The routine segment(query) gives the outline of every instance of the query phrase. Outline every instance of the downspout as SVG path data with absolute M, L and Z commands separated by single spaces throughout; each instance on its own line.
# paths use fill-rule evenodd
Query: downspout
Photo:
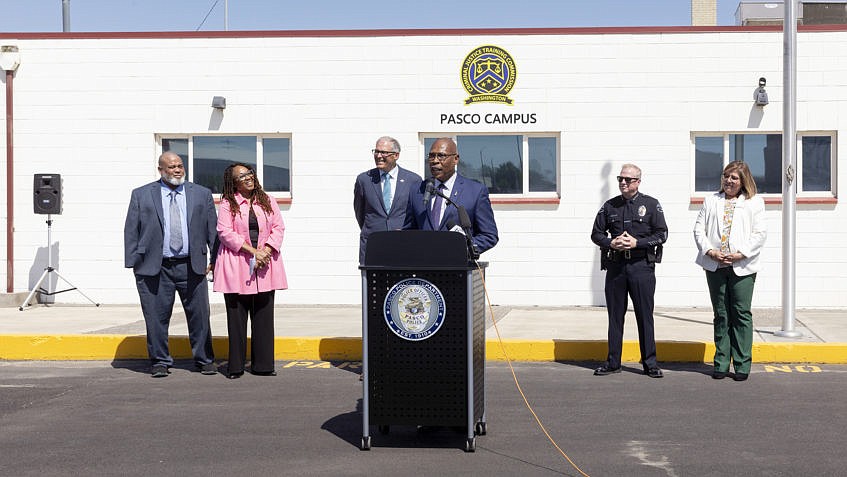
M 6 293 L 14 293 L 14 173 L 13 122 L 14 117 L 13 112 L 13 86 L 14 70 L 6 70 L 6 114 L 5 118 L 6 126 L 6 182 L 7 186 L 6 201 L 7 205 L 6 238 L 6 245 L 7 276 Z
M 15 72 L 20 64 L 20 56 L 17 45 L 1 45 L 0 50 L 0 68 L 6 72 L 6 114 L 5 118 L 6 126 L 6 181 L 7 189 L 6 200 L 7 206 L 6 239 L 7 283 L 6 292 L 14 293 L 14 162 L 13 129 L 14 116 L 13 111 L 13 82 Z

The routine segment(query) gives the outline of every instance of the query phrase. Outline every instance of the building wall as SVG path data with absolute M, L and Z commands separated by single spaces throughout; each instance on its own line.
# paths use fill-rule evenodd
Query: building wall
M 603 305 L 603 277 L 589 232 L 599 205 L 618 192 L 614 178 L 623 162 L 634 162 L 643 168 L 642 191 L 661 200 L 671 232 L 658 268 L 658 306 L 709 306 L 703 273 L 693 262 L 695 251 L 691 232 L 699 206 L 691 203 L 693 167 L 691 131 L 778 132 L 782 129 L 782 38 L 780 32 L 728 29 L 711 32 L 646 32 L 634 29 L 619 32 L 527 34 L 451 34 L 380 36 L 279 36 L 43 38 L 0 38 L 3 44 L 18 44 L 23 60 L 15 78 L 15 289 L 24 292 L 34 284 L 46 264 L 47 217 L 32 214 L 32 174 L 61 173 L 64 181 L 64 212 L 53 220 L 54 261 L 63 277 L 103 304 L 137 302 L 132 271 L 123 268 L 122 227 L 131 188 L 157 179 L 155 134 L 291 133 L 292 140 L 292 203 L 282 207 L 287 228 L 283 251 L 291 288 L 278 296 L 279 303 L 359 303 L 358 229 L 351 210 L 354 176 L 373 165 L 370 151 L 376 138 L 388 133 L 404 146 L 399 164 L 424 175 L 423 133 L 548 132 L 561 134 L 560 166 L 561 200 L 556 204 L 494 204 L 501 241 L 482 258 L 490 263 L 487 288 L 494 305 Z M 847 281 L 840 238 L 847 229 L 847 212 L 841 203 L 798 205 L 796 301 L 798 307 L 846 307 Z M 847 111 L 847 31 L 799 33 L 797 130 L 837 131 L 840 144 Z M 514 57 L 518 71 L 512 105 L 464 105 L 459 64 L 474 47 L 487 44 L 503 47 Z M 767 206 L 768 238 L 754 300 L 756 307 L 781 304 L 781 206 Z M 536 113 L 537 123 L 502 126 L 440 124 L 441 113 Z M 753 106 L 752 96 L 760 76 L 767 77 L 771 104 L 762 109 Z M 214 95 L 227 97 L 222 121 L 215 121 L 210 103 Z M 59 302 L 86 302 L 78 293 L 56 295 Z M 0 200 L 1 226 L 6 227 L 5 195 Z M 5 260 L 5 234 L 1 235 L 0 259 Z M 846 175 L 837 167 L 839 184 Z

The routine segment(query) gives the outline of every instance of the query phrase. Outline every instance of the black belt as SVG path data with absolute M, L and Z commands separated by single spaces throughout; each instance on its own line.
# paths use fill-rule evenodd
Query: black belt
M 163 257 L 163 263 L 166 264 L 178 263 L 182 263 L 186 262 L 190 260 L 190 256 L 186 256 L 184 257 Z
M 632 249 L 628 250 L 611 250 L 610 258 L 612 261 L 629 260 L 633 260 L 642 259 L 647 257 L 647 251 L 644 249 Z

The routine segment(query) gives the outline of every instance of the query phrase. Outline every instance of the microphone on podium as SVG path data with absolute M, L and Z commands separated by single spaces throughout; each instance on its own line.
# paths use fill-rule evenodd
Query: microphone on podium
M 427 178 L 425 181 L 425 189 L 423 197 L 423 204 L 426 206 L 429 202 L 433 193 L 437 191 L 435 191 L 434 182 L 432 178 Z
M 476 261 L 480 256 L 472 239 L 472 225 L 468 213 L 464 206 L 455 203 L 445 196 L 439 191 L 436 190 L 435 193 L 445 199 L 449 205 L 451 205 L 456 208 L 459 218 L 460 224 L 456 224 L 451 221 L 447 221 L 446 225 L 449 231 L 461 233 L 465 236 L 466 240 L 469 258 Z

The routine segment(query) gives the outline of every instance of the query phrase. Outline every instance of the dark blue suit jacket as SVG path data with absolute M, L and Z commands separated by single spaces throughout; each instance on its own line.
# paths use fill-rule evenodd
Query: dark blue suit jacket
M 499 240 L 497 228 L 491 204 L 487 187 L 476 181 L 462 176 L 457 173 L 450 199 L 454 204 L 463 206 L 468 213 L 471 223 L 472 241 L 479 254 L 495 246 Z M 456 207 L 444 203 L 445 210 L 440 224 L 431 224 L 430 213 L 432 202 L 424 205 L 423 200 L 426 182 L 422 182 L 410 195 L 404 228 L 409 229 L 432 230 L 448 230 L 455 225 L 461 225 Z
M 362 173 L 357 177 L 354 188 L 353 206 L 356 218 L 361 230 L 360 240 L 359 263 L 363 263 L 366 244 L 369 234 L 377 231 L 400 230 L 404 226 L 409 192 L 417 188 L 423 179 L 416 174 L 398 166 L 397 182 L 394 186 L 394 197 L 389 211 L 385 210 L 382 198 L 381 171 L 375 168 Z
M 132 190 L 124 228 L 125 267 L 133 268 L 135 275 L 154 276 L 160 273 L 163 257 L 163 229 L 164 225 L 162 200 L 160 190 L 162 181 L 156 181 Z M 197 274 L 204 275 L 209 260 L 210 252 L 214 247 L 217 237 L 217 217 L 211 191 L 205 187 L 185 181 L 184 187 L 186 202 L 191 269 Z

